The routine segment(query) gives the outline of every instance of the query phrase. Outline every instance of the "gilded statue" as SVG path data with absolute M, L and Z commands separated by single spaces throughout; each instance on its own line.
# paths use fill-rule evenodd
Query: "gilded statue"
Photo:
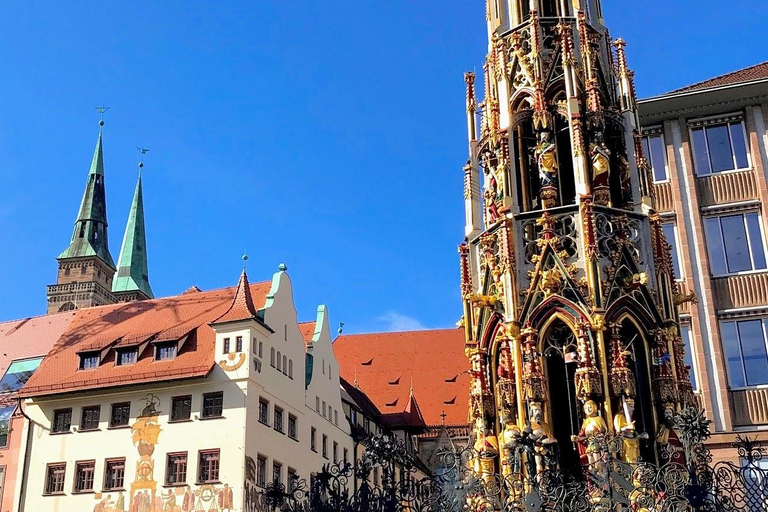
M 583 462 L 592 467 L 600 462 L 603 449 L 604 438 L 608 430 L 607 425 L 602 417 L 599 416 L 597 404 L 592 400 L 587 400 L 584 404 L 583 409 L 585 416 L 581 429 L 578 434 L 571 436 L 571 440 L 578 443 L 578 450 Z
M 670 461 L 680 464 L 685 464 L 685 460 L 684 449 L 678 435 L 673 428 L 675 411 L 674 410 L 674 405 L 667 402 L 664 406 L 664 418 L 659 427 L 656 437 L 656 441 L 661 445 L 663 450 L 668 450 Z
M 614 428 L 617 435 L 621 437 L 621 458 L 626 462 L 631 463 L 635 463 L 639 461 L 640 455 L 639 440 L 641 436 L 637 433 L 633 417 L 634 413 L 634 400 L 626 396 L 623 400 L 623 409 L 614 416 Z
M 557 202 L 557 179 L 558 167 L 555 142 L 550 141 L 550 135 L 548 131 L 543 131 L 539 133 L 539 141 L 535 149 L 539 177 L 541 188 L 540 195 L 543 208 L 550 208 L 556 206 Z
M 531 402 L 529 406 L 529 420 L 531 432 L 530 436 L 536 445 L 536 454 L 535 456 L 537 472 L 541 472 L 544 468 L 544 457 L 550 445 L 556 442 L 556 440 L 549 425 L 543 420 L 543 410 L 540 402 Z
M 594 141 L 590 146 L 590 155 L 592 167 L 592 186 L 595 204 L 608 205 L 610 201 L 609 181 L 610 171 L 610 152 L 606 147 L 601 132 L 596 132 Z

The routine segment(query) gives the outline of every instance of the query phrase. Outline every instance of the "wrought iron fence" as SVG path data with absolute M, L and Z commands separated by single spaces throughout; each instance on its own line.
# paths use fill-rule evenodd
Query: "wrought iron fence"
M 433 475 L 419 476 L 416 461 L 410 456 L 402 443 L 388 436 L 369 437 L 365 455 L 355 463 L 327 464 L 317 472 L 308 485 L 304 480 L 290 482 L 287 488 L 283 483 L 272 483 L 257 497 L 262 510 L 293 512 L 688 512 L 755 512 L 768 510 L 768 466 L 762 465 L 764 450 L 749 438 L 739 438 L 736 444 L 741 463 L 719 462 L 713 465 L 711 454 L 703 443 L 709 436 L 709 423 L 700 412 L 690 409 L 677 416 L 673 427 L 678 441 L 661 446 L 660 463 L 628 463 L 619 457 L 624 439 L 620 436 L 591 439 L 597 454 L 590 462 L 576 468 L 559 468 L 549 447 L 536 444 L 531 436 L 523 436 L 503 448 L 509 451 L 509 462 L 500 473 L 488 470 L 492 466 L 482 459 L 483 455 L 470 449 L 447 450 L 440 453 L 440 469 Z M 375 482 L 374 473 L 380 473 L 381 479 Z

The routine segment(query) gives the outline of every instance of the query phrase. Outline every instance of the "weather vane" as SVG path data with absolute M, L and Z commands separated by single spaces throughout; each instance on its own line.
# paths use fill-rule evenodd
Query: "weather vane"
M 110 109 L 110 107 L 105 106 L 101 105 L 103 106 L 94 107 L 100 115 L 100 120 L 99 125 L 102 126 L 104 125 L 104 115 L 106 111 Z
M 143 157 L 148 151 L 149 153 L 149 149 L 144 147 L 137 147 L 137 149 L 140 153 L 140 161 L 138 165 L 140 170 L 141 169 L 142 169 L 144 165 L 143 162 Z

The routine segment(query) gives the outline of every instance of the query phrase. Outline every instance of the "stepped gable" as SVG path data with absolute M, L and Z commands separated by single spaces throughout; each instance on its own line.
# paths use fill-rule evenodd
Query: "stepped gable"
M 233 303 L 236 287 L 229 287 L 210 291 L 184 294 L 166 298 L 110 305 L 78 310 L 65 332 L 58 340 L 37 371 L 21 391 L 21 395 L 27 397 L 58 394 L 68 392 L 207 376 L 215 365 L 214 351 L 215 335 L 209 324 L 226 313 Z M 154 361 L 153 344 L 165 341 L 178 341 L 178 354 L 173 360 Z M 115 366 L 115 347 L 140 346 L 136 364 Z M 249 291 L 257 308 L 264 307 L 271 283 L 267 281 L 249 285 Z M 101 358 L 99 366 L 93 369 L 79 370 L 80 355 L 84 352 L 100 352 Z
M 391 420 L 406 421 L 409 426 L 419 412 L 426 426 L 467 424 L 469 383 L 468 364 L 464 351 L 464 335 L 461 329 L 439 329 L 433 330 L 361 334 L 344 334 L 338 337 L 333 344 L 335 354 L 340 366 L 341 376 L 349 382 L 356 382 L 359 387 L 385 417 L 389 416 Z M 419 404 L 415 403 L 414 395 L 419 396 Z

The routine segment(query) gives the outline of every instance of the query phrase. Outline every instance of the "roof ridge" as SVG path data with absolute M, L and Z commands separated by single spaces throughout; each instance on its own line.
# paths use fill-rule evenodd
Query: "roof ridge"
M 426 333 L 441 331 L 453 331 L 459 329 L 456 327 L 440 327 L 436 328 L 418 329 L 396 331 L 381 331 L 375 332 L 353 333 L 346 333 L 339 335 L 336 339 L 347 337 L 366 336 L 383 336 L 399 334 Z
M 702 80 L 687 85 L 673 90 L 665 94 L 687 91 L 698 87 L 709 82 L 713 82 L 735 74 L 744 72 L 761 66 L 768 65 L 768 60 L 727 72 Z M 738 83 L 745 83 L 757 80 L 761 80 L 761 78 L 754 79 L 735 82 Z M 716 88 L 716 85 L 711 86 Z
M 75 315 L 77 310 L 71 310 L 67 311 L 58 312 L 50 314 L 42 314 L 31 316 L 13 319 L 5 320 L 0 320 L 0 326 L 17 322 L 24 322 L 25 324 L 31 321 L 44 318 L 51 318 L 56 317 L 60 315 L 63 317 L 65 315 Z

